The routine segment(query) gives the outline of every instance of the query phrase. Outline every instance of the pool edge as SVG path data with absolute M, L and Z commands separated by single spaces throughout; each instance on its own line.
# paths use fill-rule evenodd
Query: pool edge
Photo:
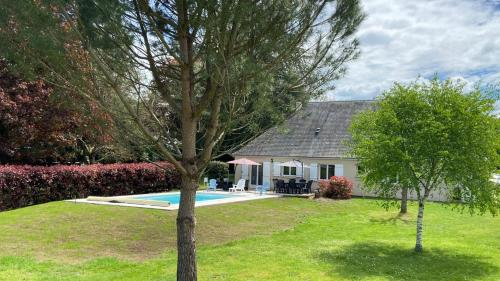
M 165 202 L 150 200 L 143 200 L 133 199 L 130 197 L 142 196 L 138 194 L 134 195 L 130 195 L 106 197 L 89 196 L 89 198 L 65 200 L 66 202 L 79 203 L 83 203 L 99 205 L 130 207 L 164 210 L 172 211 L 174 210 L 178 210 L 180 204 L 168 204 Z M 195 207 L 218 205 L 232 203 L 263 199 L 277 198 L 282 196 L 272 193 L 265 193 L 261 195 L 253 192 L 241 192 L 236 194 L 231 194 L 231 198 L 216 199 L 201 201 L 195 203 Z M 162 193 L 142 194 L 152 196 L 156 195 L 177 194 L 181 192 L 166 192 Z M 227 192 L 217 192 L 205 192 L 208 194 L 219 194 L 228 195 Z

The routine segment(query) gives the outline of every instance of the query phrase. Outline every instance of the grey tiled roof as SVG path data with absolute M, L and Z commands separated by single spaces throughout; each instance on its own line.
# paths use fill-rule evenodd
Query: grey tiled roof
M 350 138 L 348 130 L 353 116 L 362 111 L 374 107 L 374 101 L 332 101 L 330 102 L 311 102 L 283 124 L 270 129 L 233 154 L 235 155 L 256 156 L 278 156 L 291 157 L 295 156 L 304 157 L 346 157 L 348 150 L 344 142 Z M 318 134 L 315 133 L 318 127 L 320 129 Z

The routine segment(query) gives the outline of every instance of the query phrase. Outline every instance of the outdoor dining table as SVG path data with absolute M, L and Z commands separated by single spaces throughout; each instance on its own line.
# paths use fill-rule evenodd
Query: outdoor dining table
M 295 182 L 295 188 L 292 188 L 289 183 L 290 182 L 284 182 L 284 188 L 283 193 L 288 194 L 302 194 L 303 189 L 306 187 L 306 182 Z

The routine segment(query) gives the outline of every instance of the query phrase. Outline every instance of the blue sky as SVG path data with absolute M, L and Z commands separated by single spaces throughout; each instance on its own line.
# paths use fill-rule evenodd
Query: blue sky
M 426 78 L 431 77 L 436 73 L 441 77 L 448 77 L 461 80 L 471 85 L 480 81 L 484 83 L 500 82 L 500 0 L 362 0 L 363 9 L 367 15 L 357 34 L 361 44 L 361 55 L 357 60 L 348 64 L 348 73 L 337 82 L 335 91 L 327 93 L 328 99 L 337 100 L 371 99 L 390 87 L 395 81 L 404 82 L 415 80 L 419 76 Z

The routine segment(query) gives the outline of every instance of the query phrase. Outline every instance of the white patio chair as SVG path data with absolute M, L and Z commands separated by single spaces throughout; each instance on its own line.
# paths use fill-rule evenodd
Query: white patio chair
M 232 188 L 229 188 L 229 192 L 244 191 L 245 185 L 246 180 L 244 179 L 240 179 L 235 186 L 234 184 Z

